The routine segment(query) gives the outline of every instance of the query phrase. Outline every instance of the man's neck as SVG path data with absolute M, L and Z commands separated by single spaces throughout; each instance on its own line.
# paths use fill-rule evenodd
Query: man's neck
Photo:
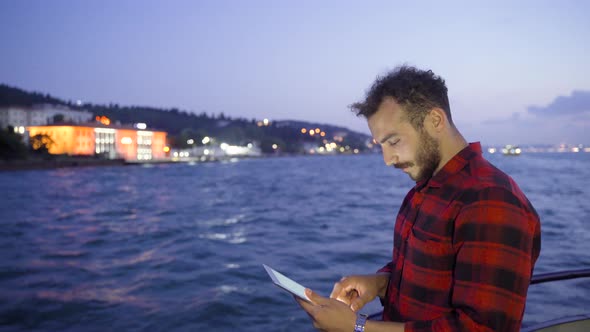
M 469 145 L 467 141 L 464 138 L 458 131 L 454 131 L 453 133 L 449 135 L 448 139 L 440 141 L 439 144 L 440 144 L 441 160 L 437 168 L 433 174 L 437 174 L 439 170 L 443 168 L 452 158 Z

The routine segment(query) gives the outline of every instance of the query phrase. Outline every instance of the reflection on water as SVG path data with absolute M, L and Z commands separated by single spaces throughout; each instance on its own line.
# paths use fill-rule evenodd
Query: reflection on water
M 389 259 L 394 217 L 405 194 L 413 183 L 403 173 L 383 166 L 380 156 L 335 156 L 318 158 L 303 157 L 250 160 L 219 164 L 159 165 L 152 167 L 107 167 L 0 173 L 1 216 L 0 239 L 0 325 L 10 330 L 151 330 L 182 331 L 203 329 L 253 331 L 299 331 L 312 329 L 308 318 L 289 297 L 272 285 L 261 266 L 265 262 L 324 295 L 328 295 L 334 282 L 347 273 L 372 273 Z M 524 154 L 517 158 L 489 155 L 492 162 L 512 175 L 535 206 L 542 218 L 543 243 L 537 271 L 542 272 L 590 266 L 589 196 L 590 154 Z M 525 319 L 530 323 L 565 314 L 575 314 L 590 306 L 590 301 L 584 295 L 590 286 L 588 281 L 578 280 L 562 284 L 532 286 Z M 379 303 L 370 303 L 368 311 L 379 310 Z

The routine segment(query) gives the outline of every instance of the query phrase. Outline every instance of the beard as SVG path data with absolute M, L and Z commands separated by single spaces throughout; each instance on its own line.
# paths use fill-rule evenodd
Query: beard
M 425 180 L 433 176 L 434 172 L 438 167 L 441 161 L 441 156 L 439 143 L 424 130 L 420 130 L 420 142 L 416 157 L 416 165 L 418 168 L 418 173 L 414 176 L 409 176 L 415 181 Z

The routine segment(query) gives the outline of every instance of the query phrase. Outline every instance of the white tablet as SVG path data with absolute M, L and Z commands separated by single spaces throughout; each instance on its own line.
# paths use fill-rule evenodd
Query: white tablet
M 311 300 L 306 296 L 305 291 L 305 287 L 294 281 L 268 266 L 264 264 L 262 264 L 274 283 L 281 288 L 302 299 L 306 301 L 311 303 Z

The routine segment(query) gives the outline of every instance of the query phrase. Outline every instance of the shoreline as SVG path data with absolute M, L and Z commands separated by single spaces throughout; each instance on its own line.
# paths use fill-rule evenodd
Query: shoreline
M 168 159 L 161 159 L 146 161 L 126 161 L 123 159 L 101 159 L 72 157 L 49 159 L 2 160 L 0 160 L 0 172 L 7 171 L 17 171 L 38 170 L 64 168 L 79 167 L 123 166 L 138 166 L 168 164 L 178 164 L 183 163 L 187 164 L 202 163 L 207 163 L 226 162 L 234 159 L 243 160 L 247 159 L 278 158 L 283 157 L 306 156 L 318 157 L 327 155 L 297 154 L 274 154 L 270 155 L 259 156 L 221 157 L 214 157 L 205 159 L 197 158 L 191 158 L 178 160 Z
M 122 159 L 105 160 L 103 159 L 77 158 L 60 158 L 58 159 L 53 159 L 47 160 L 39 159 L 17 160 L 0 160 L 0 171 L 22 171 L 33 170 L 54 169 L 59 168 L 82 167 L 109 166 L 122 166 L 129 165 Z
M 242 159 L 263 158 L 268 157 L 257 157 L 247 156 L 249 157 L 215 158 L 209 158 L 205 160 L 199 159 L 174 160 L 172 159 L 158 159 L 147 161 L 127 161 L 123 159 L 102 159 L 69 157 L 52 159 L 35 159 L 13 160 L 0 160 L 0 172 L 7 171 L 17 171 L 40 170 L 63 168 L 93 167 L 112 166 L 139 166 L 168 164 L 191 163 L 207 163 L 228 161 L 232 159 Z

